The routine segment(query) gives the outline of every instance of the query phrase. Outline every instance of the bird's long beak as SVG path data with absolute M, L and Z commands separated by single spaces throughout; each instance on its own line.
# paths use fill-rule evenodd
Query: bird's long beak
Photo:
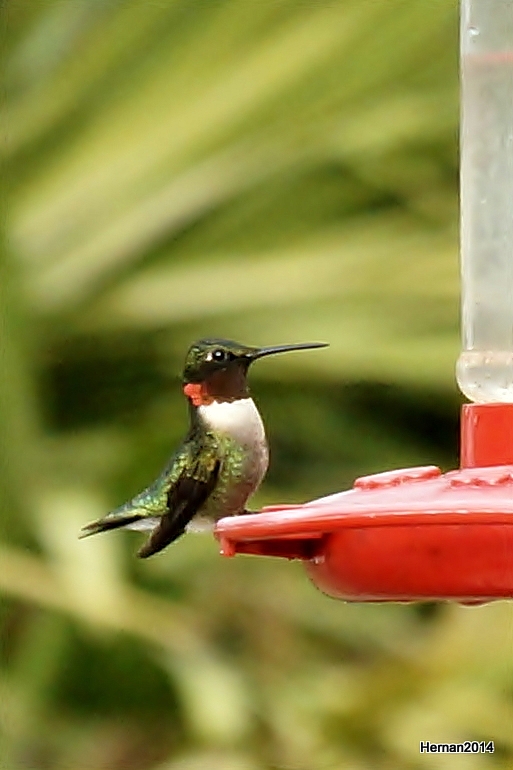
M 255 360 L 262 357 L 276 354 L 286 352 L 328 347 L 328 343 L 299 343 L 297 344 L 281 345 L 261 348 L 250 354 L 250 359 Z

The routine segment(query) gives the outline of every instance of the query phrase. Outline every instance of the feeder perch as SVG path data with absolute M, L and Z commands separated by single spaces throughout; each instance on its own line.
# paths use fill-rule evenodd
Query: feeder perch
M 232 556 L 238 553 L 301 559 L 311 580 L 319 589 L 337 598 L 354 601 L 408 601 L 448 599 L 470 604 L 513 597 L 513 0 L 461 0 L 461 63 L 462 107 L 461 144 L 461 194 L 462 352 L 457 365 L 457 380 L 462 391 L 472 402 L 461 407 L 461 469 L 444 474 L 434 466 L 389 471 L 356 480 L 353 489 L 297 506 L 271 506 L 256 514 L 222 519 L 215 528 L 223 556 Z

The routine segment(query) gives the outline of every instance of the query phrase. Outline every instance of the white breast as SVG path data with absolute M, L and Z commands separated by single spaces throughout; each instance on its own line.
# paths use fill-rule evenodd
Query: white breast
M 266 443 L 265 432 L 262 420 L 254 402 L 250 397 L 229 402 L 214 402 L 210 404 L 199 406 L 199 412 L 201 417 L 212 430 L 227 435 L 242 446 L 262 445 Z
M 223 516 L 236 515 L 244 512 L 248 498 L 255 492 L 265 475 L 268 465 L 268 450 L 264 427 L 259 413 L 251 397 L 229 402 L 216 402 L 198 407 L 200 417 L 208 428 L 219 438 L 219 449 L 221 453 L 227 452 L 227 462 L 222 461 L 219 477 L 215 490 L 208 499 L 206 506 L 200 513 L 210 519 L 216 520 Z

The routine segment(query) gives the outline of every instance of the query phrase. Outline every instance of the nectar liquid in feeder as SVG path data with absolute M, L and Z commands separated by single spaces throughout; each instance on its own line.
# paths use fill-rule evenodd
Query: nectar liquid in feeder
M 457 364 L 457 379 L 461 390 L 471 401 L 479 403 L 513 403 L 513 0 L 462 0 L 461 39 L 461 266 L 462 288 L 462 334 L 463 350 Z

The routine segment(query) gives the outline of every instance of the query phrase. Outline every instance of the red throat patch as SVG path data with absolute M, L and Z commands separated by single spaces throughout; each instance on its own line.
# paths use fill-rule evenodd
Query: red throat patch
M 183 386 L 183 391 L 185 395 L 191 402 L 196 407 L 213 403 L 214 401 L 223 402 L 231 402 L 241 398 L 248 398 L 248 391 L 245 376 L 245 372 L 242 368 L 236 367 L 232 367 L 225 369 L 213 372 L 210 376 L 201 382 L 197 383 L 188 383 Z
M 194 406 L 200 406 L 207 403 L 211 403 L 212 399 L 207 390 L 204 388 L 202 383 L 188 383 L 183 387 L 183 391 L 186 397 L 190 399 Z

